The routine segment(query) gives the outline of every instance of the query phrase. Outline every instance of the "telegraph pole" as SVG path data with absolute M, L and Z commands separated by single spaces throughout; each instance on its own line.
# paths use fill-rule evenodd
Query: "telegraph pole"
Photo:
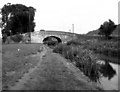
M 72 24 L 72 31 L 74 34 L 74 24 Z
M 29 32 L 30 42 L 31 44 L 31 33 L 30 22 L 30 10 L 29 13 Z
M 74 24 L 72 24 L 72 27 L 73 39 L 75 38 L 74 29 Z

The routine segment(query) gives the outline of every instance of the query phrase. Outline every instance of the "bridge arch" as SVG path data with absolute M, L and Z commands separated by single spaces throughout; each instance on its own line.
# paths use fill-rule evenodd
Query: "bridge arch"
M 43 39 L 43 43 L 47 42 L 48 41 L 53 41 L 58 43 L 62 43 L 62 41 L 59 37 L 55 36 L 48 36 Z

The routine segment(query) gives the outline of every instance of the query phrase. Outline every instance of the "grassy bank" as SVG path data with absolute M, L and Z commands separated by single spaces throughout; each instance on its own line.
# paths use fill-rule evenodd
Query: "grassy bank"
M 120 51 L 120 42 L 119 44 L 120 39 L 119 41 L 120 38 L 114 37 L 110 40 L 107 40 L 103 38 L 97 37 L 91 36 L 93 37 L 87 36 L 80 36 L 78 39 L 74 40 L 68 42 L 68 45 L 71 44 L 79 46 L 82 46 L 86 49 L 88 49 L 92 51 L 96 54 L 99 54 L 101 58 L 102 59 L 106 60 L 110 62 L 117 63 L 115 64 L 120 64 L 119 60 L 120 62 L 120 53 L 119 55 Z
M 102 54 L 106 56 L 117 58 L 119 58 L 120 60 L 120 53 L 119 55 L 120 52 L 119 43 L 117 40 L 116 42 L 112 41 L 103 41 L 97 40 L 99 41 L 89 43 L 88 49 L 92 50 L 96 53 Z
M 2 75 L 3 89 L 7 89 L 8 87 L 8 85 L 15 85 L 13 84 L 19 80 L 17 79 L 20 79 L 23 75 L 24 73 L 28 72 L 28 70 L 36 65 L 39 61 L 39 57 L 36 56 L 32 57 L 30 56 L 33 55 L 37 54 L 37 52 L 40 52 L 40 48 L 41 44 L 5 44 L 3 45 L 2 46 Z
M 114 39 L 114 41 L 112 40 L 104 40 L 96 38 L 89 38 L 89 39 L 84 37 L 84 38 L 72 40 L 67 42 L 68 43 L 62 44 L 60 44 L 54 48 L 53 47 L 53 52 L 58 53 L 60 54 L 74 64 L 87 76 L 92 80 L 95 81 L 99 80 L 99 78 L 102 72 L 102 68 L 101 67 L 106 65 L 107 63 L 106 61 L 106 64 L 104 65 L 102 65 L 96 61 L 100 60 L 104 60 L 110 62 L 111 62 L 115 63 L 120 64 L 118 61 L 120 59 L 119 56 L 118 52 L 120 49 L 118 45 L 118 41 Z

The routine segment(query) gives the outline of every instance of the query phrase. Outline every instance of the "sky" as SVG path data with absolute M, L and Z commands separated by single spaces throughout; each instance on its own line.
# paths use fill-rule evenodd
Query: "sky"
M 38 31 L 42 29 L 47 30 L 63 31 L 68 32 L 72 32 L 72 26 L 74 23 L 74 33 L 83 34 L 88 32 L 94 30 L 98 29 L 103 22 L 108 21 L 108 19 L 110 19 L 116 23 L 114 24 L 118 24 L 118 1 L 120 0 L 1 0 L 0 4 L 0 8 L 2 8 L 4 4 L 10 3 L 13 4 L 19 3 L 17 4 L 23 4 L 27 6 L 31 6 L 35 8 L 36 10 L 35 16 L 35 20 L 34 20 L 36 23 L 35 31 Z

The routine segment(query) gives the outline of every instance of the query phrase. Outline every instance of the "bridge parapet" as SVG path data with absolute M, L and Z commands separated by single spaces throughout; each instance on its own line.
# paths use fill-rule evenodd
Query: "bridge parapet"
M 62 41 L 63 43 L 72 39 L 73 39 L 73 34 L 71 33 L 66 32 L 52 31 L 41 31 L 37 32 L 31 33 L 31 38 L 32 42 L 37 43 L 43 43 L 43 40 L 47 37 L 52 36 L 59 37 Z

